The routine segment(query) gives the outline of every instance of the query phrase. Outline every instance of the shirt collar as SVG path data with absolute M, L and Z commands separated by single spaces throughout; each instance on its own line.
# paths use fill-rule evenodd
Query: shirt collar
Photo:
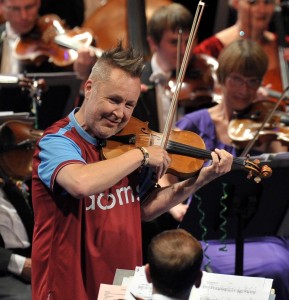
M 173 72 L 167 72 L 163 71 L 157 61 L 156 57 L 156 53 L 154 53 L 151 60 L 151 64 L 153 73 L 152 73 L 150 77 L 150 81 L 155 82 L 156 84 L 160 83 L 161 84 L 166 84 L 170 78 L 172 73 Z
M 79 110 L 79 107 L 77 107 L 69 114 L 69 118 L 71 122 L 75 128 L 76 130 L 82 137 L 83 138 L 90 143 L 95 145 L 98 146 L 99 146 L 101 142 L 100 140 L 95 138 L 86 132 L 77 121 L 75 117 L 75 113 Z
M 12 29 L 10 22 L 9 24 L 9 22 L 6 22 L 5 26 L 6 36 L 10 39 L 14 39 L 14 40 L 20 36 Z

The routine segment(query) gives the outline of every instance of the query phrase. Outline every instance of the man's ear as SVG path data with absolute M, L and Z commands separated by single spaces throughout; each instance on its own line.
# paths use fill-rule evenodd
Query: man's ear
M 200 270 L 196 280 L 194 284 L 196 287 L 197 288 L 199 288 L 200 287 L 203 274 L 201 270 Z
M 150 269 L 149 264 L 147 264 L 144 266 L 145 270 L 146 277 L 148 282 L 151 283 L 152 282 L 150 273 Z
M 157 43 L 156 43 L 152 37 L 148 36 L 147 39 L 147 41 L 149 45 L 151 53 L 157 52 L 156 51 L 158 47 Z

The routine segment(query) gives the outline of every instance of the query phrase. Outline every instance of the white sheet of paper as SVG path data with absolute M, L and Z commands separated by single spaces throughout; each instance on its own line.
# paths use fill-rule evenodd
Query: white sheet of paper
M 125 300 L 126 286 L 115 285 L 101 284 L 97 300 Z
M 226 275 L 211 273 L 203 272 L 203 276 L 202 281 L 200 288 L 193 287 L 189 300 L 233 300 L 268 300 L 270 295 L 270 291 L 272 287 L 273 280 L 272 279 L 242 276 L 230 275 Z
M 126 295 L 126 300 L 132 300 L 136 297 L 146 300 L 151 299 L 152 291 L 152 285 L 148 282 L 146 278 L 144 266 L 140 267 L 136 267 L 134 276 L 128 285 Z

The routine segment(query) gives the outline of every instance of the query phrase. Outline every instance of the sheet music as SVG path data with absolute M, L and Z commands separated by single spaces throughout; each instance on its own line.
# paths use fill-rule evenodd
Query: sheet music
M 144 300 L 148 300 L 151 299 L 152 293 L 152 287 L 151 283 L 148 282 L 146 278 L 144 266 L 140 267 L 136 267 L 135 269 L 135 273 L 132 279 L 129 283 L 127 287 L 127 290 L 125 299 L 128 300 L 134 300 L 137 298 L 135 297 L 140 298 Z
M 126 286 L 115 285 L 101 284 L 97 300 L 125 300 Z
M 211 273 L 203 272 L 202 282 L 200 288 L 193 287 L 189 300 L 256 300 L 269 300 L 270 292 L 272 287 L 273 279 L 262 278 L 256 277 L 251 277 L 231 275 L 226 275 Z

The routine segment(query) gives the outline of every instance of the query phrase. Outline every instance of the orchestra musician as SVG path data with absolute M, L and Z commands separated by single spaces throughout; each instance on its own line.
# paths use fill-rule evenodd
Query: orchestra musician
M 16 299 L 31 300 L 31 249 L 34 218 L 31 200 L 31 179 L 32 159 L 35 142 L 43 132 L 33 129 L 33 122 L 26 120 L 7 119 L 3 117 L 0 128 L 0 299 Z
M 0 199 L 0 272 L 0 299 L 16 299 L 31 300 L 31 250 L 33 226 L 33 215 L 30 198 L 30 192 L 24 182 L 20 186 L 10 179 L 8 180 L 1 176 Z
M 25 72 L 33 72 L 31 73 L 44 72 L 73 71 L 73 65 L 64 67 L 58 66 L 49 62 L 48 58 L 40 63 L 36 60 L 35 62 L 23 60 L 19 60 L 13 55 L 13 51 L 16 39 L 22 36 L 32 34 L 37 43 L 37 37 L 42 38 L 38 31 L 37 24 L 39 17 L 39 9 L 41 4 L 41 0 L 0 0 L 0 9 L 6 22 L 0 26 L 0 33 L 1 37 L 0 42 L 0 70 L 2 74 L 19 74 Z M 80 48 L 81 55 L 75 59 L 80 59 L 82 68 L 78 67 L 76 71 L 80 78 L 87 76 L 82 73 L 83 64 L 90 66 L 95 62 L 96 58 L 95 54 L 88 51 L 83 52 Z M 34 53 L 31 53 L 32 58 Z
M 116 268 L 132 269 L 142 264 L 141 229 L 141 220 L 151 220 L 183 200 L 209 181 L 229 171 L 232 163 L 232 156 L 224 150 L 215 149 L 211 152 L 212 164 L 200 170 L 197 177 L 193 176 L 185 180 L 165 188 L 158 188 L 153 185 L 152 190 L 147 191 L 147 180 L 152 181 L 152 177 L 148 176 L 141 180 L 143 172 L 154 171 L 156 181 L 165 173 L 171 160 L 168 154 L 162 147 L 155 145 L 140 148 L 136 147 L 109 159 L 103 160 L 100 155 L 105 155 L 105 142 L 109 143 L 109 138 L 128 126 L 133 110 L 137 103 L 141 89 L 140 75 L 143 69 L 143 59 L 132 48 L 124 49 L 120 43 L 114 48 L 104 52 L 93 67 L 91 75 L 85 84 L 85 98 L 81 107 L 75 109 L 65 118 L 55 123 L 45 131 L 36 148 L 33 160 L 32 183 L 32 199 L 35 217 L 32 251 L 33 268 L 32 273 L 32 293 L 35 299 L 97 299 L 100 283 L 112 284 Z M 127 128 L 133 130 L 137 128 Z
M 168 88 L 168 81 L 176 77 L 176 67 L 180 64 L 185 52 L 193 21 L 193 17 L 190 11 L 184 6 L 178 3 L 173 3 L 169 5 L 158 7 L 148 21 L 147 30 L 147 38 L 152 56 L 146 62 L 144 71 L 141 80 L 144 88 L 134 111 L 133 116 L 143 121 L 148 121 L 150 128 L 155 131 L 162 132 L 164 128 L 171 102 L 171 97 Z M 152 237 L 156 234 L 164 230 L 176 227 L 179 221 L 179 215 L 171 215 L 169 212 L 150 222 L 144 222 L 142 227 L 143 233 L 143 241 L 144 263 L 146 262 L 146 249 Z M 191 71 L 195 74 L 204 74 L 209 71 L 210 77 L 212 74 L 209 64 L 205 63 L 200 67 L 196 64 L 202 61 L 191 55 L 189 61 L 194 63 L 190 64 Z M 183 107 L 178 107 L 178 117 L 182 115 L 184 111 Z M 182 215 L 187 211 L 184 205 L 181 214 Z M 196 80 L 197 85 L 201 81 L 204 85 L 204 80 Z M 200 75 L 200 77 L 205 77 L 205 75 Z
M 237 15 L 235 24 L 200 42 L 194 49 L 194 53 L 203 53 L 217 58 L 221 50 L 230 43 L 238 39 L 251 39 L 259 43 L 263 47 L 269 58 L 269 64 L 268 69 L 263 79 L 263 85 L 275 91 L 282 92 L 287 86 L 282 87 L 282 76 L 286 76 L 281 71 L 281 67 L 283 60 L 289 61 L 289 48 L 284 47 L 283 52 L 284 56 L 282 60 L 281 60 L 278 54 L 278 34 L 268 31 L 269 25 L 273 18 L 276 6 L 280 4 L 280 0 L 229 0 L 229 4 L 236 10 Z M 288 36 L 285 40 L 289 41 Z
M 148 22 L 147 31 L 147 38 L 152 55 L 151 59 L 145 63 L 145 68 L 141 78 L 142 83 L 148 89 L 143 91 L 133 112 L 133 116 L 143 121 L 149 121 L 149 128 L 157 132 L 162 132 L 166 121 L 171 99 L 166 93 L 167 82 L 172 76 L 173 71 L 176 69 L 178 56 L 178 47 L 179 29 L 182 29 L 182 38 L 180 47 L 180 55 L 183 57 L 193 20 L 193 17 L 190 11 L 180 4 L 173 3 L 166 6 L 162 6 L 156 10 Z M 168 212 L 150 222 L 142 222 L 142 229 L 143 249 L 144 263 L 146 263 L 146 256 L 148 244 L 153 236 L 162 231 L 168 229 L 177 227 L 177 221 Z
M 190 11 L 184 6 L 178 3 L 172 3 L 165 6 L 161 6 L 156 10 L 148 21 L 147 30 L 147 39 L 151 53 L 151 58 L 146 62 L 146 66 L 142 78 L 144 89 L 133 115 L 139 119 L 149 121 L 151 129 L 159 132 L 163 131 L 171 101 L 172 95 L 170 88 L 168 86 L 169 81 L 173 82 L 176 78 L 183 58 L 193 22 L 193 17 Z M 203 88 L 208 89 L 214 84 L 213 75 L 213 67 L 204 59 L 198 56 L 191 54 L 189 58 L 189 66 L 188 66 L 185 79 L 192 79 L 190 86 L 191 91 Z M 181 116 L 185 110 L 180 104 L 178 110 L 177 117 Z M 191 110 L 198 107 L 194 103 L 198 99 L 190 100 Z
M 208 109 L 203 109 L 187 114 L 176 123 L 176 127 L 181 130 L 193 131 L 202 137 L 208 150 L 214 149 L 215 147 L 224 149 L 235 156 L 239 156 L 242 150 L 234 145 L 228 133 L 228 128 L 230 120 L 236 116 L 235 112 L 240 112 L 249 107 L 257 97 L 257 92 L 268 65 L 268 58 L 262 47 L 257 43 L 249 39 L 239 39 L 226 46 L 219 56 L 219 66 L 217 71 L 218 79 L 222 89 L 222 101 L 215 106 Z M 289 291 L 288 287 L 289 277 L 289 264 L 287 259 L 289 254 L 289 239 L 275 236 L 264 237 L 245 239 L 244 252 L 244 275 L 248 276 L 265 277 L 274 279 L 273 284 L 278 300 L 284 300 L 289 298 Z M 221 251 L 220 241 L 209 241 L 209 245 L 204 260 L 204 265 L 208 264 L 208 256 L 211 262 L 210 266 L 213 272 L 224 274 L 234 274 L 235 260 L 235 242 L 230 240 L 227 242 L 227 251 Z M 279 152 L 288 151 L 288 147 L 283 145 L 280 141 L 265 140 L 261 144 L 259 139 L 249 153 L 252 154 L 260 154 L 266 152 Z M 167 173 L 161 180 L 160 185 L 165 186 L 177 181 L 177 178 Z M 170 210 L 178 210 L 178 206 L 185 205 L 181 204 Z
M 152 55 L 151 60 L 146 63 L 145 69 L 142 78 L 142 83 L 151 88 L 142 93 L 134 112 L 134 116 L 140 119 L 149 121 L 150 128 L 158 132 L 162 132 L 165 124 L 171 100 L 166 94 L 167 83 L 173 75 L 177 65 L 178 55 L 182 58 L 184 54 L 193 20 L 191 12 L 182 5 L 177 3 L 173 3 L 166 6 L 162 6 L 156 10 L 148 22 L 147 29 L 147 40 L 149 44 Z M 179 29 L 182 30 L 182 37 L 179 49 L 181 53 L 178 53 L 178 49 Z

